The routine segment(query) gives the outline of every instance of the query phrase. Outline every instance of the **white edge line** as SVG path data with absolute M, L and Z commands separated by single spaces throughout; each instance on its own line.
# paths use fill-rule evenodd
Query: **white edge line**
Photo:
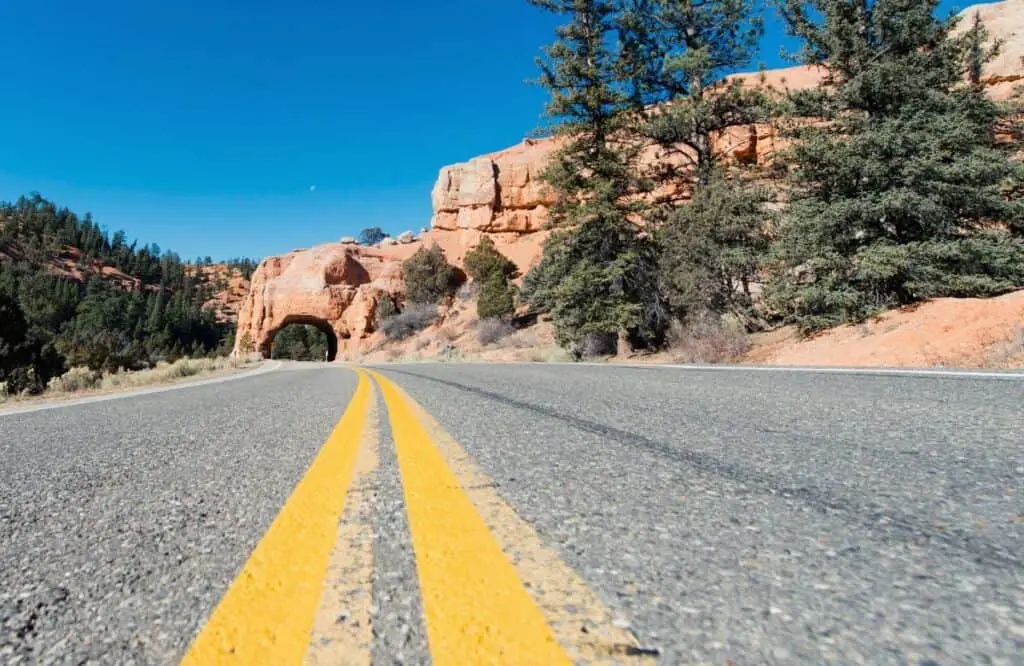
M 605 363 L 589 362 L 567 363 L 551 363 L 537 362 L 536 365 L 604 367 L 653 368 L 698 371 L 737 372 L 771 372 L 805 374 L 827 374 L 850 375 L 886 376 L 931 377 L 1011 380 L 1024 380 L 1024 372 L 921 369 L 882 368 L 822 367 L 818 366 L 708 365 L 625 363 Z
M 265 362 L 259 367 L 250 371 L 206 379 L 177 383 L 170 385 L 136 389 L 108 394 L 56 401 L 20 407 L 16 406 L 9 408 L 0 407 L 0 418 L 15 415 L 121 399 L 131 398 L 176 390 L 180 390 L 243 379 L 275 371 L 282 367 L 282 362 L 278 361 L 274 364 Z
M 1024 372 L 890 368 L 871 368 L 811 366 L 717 365 L 698 365 L 676 364 L 588 362 L 497 362 L 493 363 L 468 361 L 452 365 L 508 366 L 589 367 L 647 369 L 666 369 L 690 371 L 733 372 L 761 372 L 879 376 L 927 377 L 1024 381 Z M 385 363 L 369 365 L 386 369 L 389 365 L 423 365 L 423 363 Z

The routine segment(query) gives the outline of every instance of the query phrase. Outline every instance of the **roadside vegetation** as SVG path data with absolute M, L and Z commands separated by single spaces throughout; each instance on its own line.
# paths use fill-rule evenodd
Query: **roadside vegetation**
M 59 397 L 70 394 L 96 393 L 169 383 L 191 377 L 221 374 L 253 366 L 251 361 L 226 357 L 209 358 L 181 358 L 174 362 L 160 361 L 152 369 L 106 373 L 83 366 L 72 368 L 62 375 L 50 379 L 46 387 L 42 391 L 31 393 L 22 391 L 21 395 L 8 391 L 6 384 L 0 384 L 0 404 L 12 399 L 28 397 L 37 398 Z
M 1020 163 L 1021 108 L 988 99 L 980 74 L 993 53 L 979 19 L 954 35 L 958 19 L 937 14 L 937 0 L 777 0 L 777 6 L 790 33 L 801 41 L 797 62 L 818 67 L 825 74 L 818 88 L 790 92 L 730 79 L 731 73 L 751 69 L 763 33 L 762 6 L 752 0 L 529 0 L 565 20 L 541 61 L 541 82 L 549 91 L 549 131 L 565 140 L 543 176 L 557 197 L 541 263 L 524 277 L 521 292 L 512 282 L 519 273 L 487 237 L 466 256 L 465 266 L 477 304 L 479 342 L 492 345 L 507 336 L 515 312 L 544 317 L 554 325 L 557 343 L 573 358 L 611 356 L 625 349 L 668 352 L 683 362 L 729 362 L 743 357 L 748 333 L 793 323 L 805 334 L 866 319 L 882 311 L 938 297 L 990 297 L 1024 287 L 1024 165 Z M 457 274 L 437 247 L 419 252 L 404 266 L 410 303 L 439 303 L 453 295 Z M 716 149 L 723 132 L 744 133 L 771 123 L 789 147 L 760 164 L 759 155 Z M 391 322 L 388 337 L 401 340 L 430 318 L 407 316 L 417 324 Z M 658 149 L 659 160 L 641 159 L 650 147 Z
M 314 326 L 298 324 L 292 324 L 282 328 L 274 338 L 271 353 L 271 359 L 285 359 L 299 361 L 321 361 L 325 360 L 328 344 L 327 335 Z
M 802 42 L 798 62 L 821 67 L 826 74 L 819 88 L 789 94 L 728 79 L 732 72 L 751 69 L 762 33 L 761 5 L 750 0 L 530 0 L 565 20 L 541 64 L 541 81 L 551 93 L 547 110 L 552 130 L 566 141 L 544 176 L 559 198 L 551 217 L 555 232 L 545 246 L 543 262 L 525 277 L 522 297 L 532 312 L 550 315 L 560 344 L 575 357 L 613 353 L 618 340 L 634 349 L 683 348 L 682 357 L 731 360 L 740 351 L 737 334 L 791 322 L 807 333 L 869 317 L 882 310 L 940 296 L 989 297 L 1024 286 L 1024 206 L 1021 201 L 1022 165 L 1013 158 L 1020 127 L 1010 108 L 987 98 L 979 74 L 991 54 L 981 22 L 954 36 L 956 19 L 938 15 L 936 0 L 779 0 L 778 7 L 790 32 Z M 748 128 L 756 123 L 773 123 L 790 144 L 771 164 L 757 164 L 757 155 L 724 155 L 714 148 L 722 131 Z M 652 165 L 639 160 L 642 147 L 655 145 L 663 158 Z M 774 195 L 756 183 L 772 182 Z
M 234 326 L 218 322 L 214 313 L 202 304 L 212 296 L 215 286 L 202 281 L 175 253 L 163 251 L 157 246 L 128 242 L 123 232 L 109 234 L 87 215 L 81 217 L 34 194 L 12 203 L 0 203 L 0 380 L 11 394 L 41 393 L 52 379 L 80 366 L 108 375 L 123 371 L 145 370 L 184 358 L 213 357 L 228 354 L 233 344 Z M 253 261 L 237 259 L 229 268 L 251 272 Z

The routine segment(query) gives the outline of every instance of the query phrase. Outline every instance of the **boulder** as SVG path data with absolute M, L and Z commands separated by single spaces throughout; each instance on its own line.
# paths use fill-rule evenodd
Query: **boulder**
M 416 238 L 412 231 L 403 231 L 397 238 L 398 243 L 403 244 L 409 244 L 415 242 Z
M 351 236 L 345 236 L 341 238 L 339 242 L 344 245 L 357 245 L 358 243 L 357 239 Z

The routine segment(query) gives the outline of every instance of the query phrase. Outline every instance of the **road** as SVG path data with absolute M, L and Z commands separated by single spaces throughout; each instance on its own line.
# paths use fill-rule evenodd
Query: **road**
M 660 663 L 1021 664 L 1024 658 L 1024 380 L 1009 378 L 553 365 L 410 364 L 364 369 L 293 363 L 277 370 L 236 380 L 0 417 L 0 663 L 267 663 Z

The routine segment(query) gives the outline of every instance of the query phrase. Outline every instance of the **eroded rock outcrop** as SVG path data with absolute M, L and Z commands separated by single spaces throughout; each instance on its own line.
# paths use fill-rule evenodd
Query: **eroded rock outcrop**
M 328 244 L 264 259 L 253 274 L 248 295 L 239 309 L 235 353 L 242 354 L 257 352 L 269 357 L 274 337 L 281 328 L 290 324 L 306 324 L 315 326 L 328 333 L 336 351 L 344 356 L 364 351 L 374 327 L 376 309 L 383 298 L 401 299 L 404 294 L 402 262 L 423 246 L 439 245 L 451 263 L 461 266 L 466 253 L 478 244 L 484 232 L 470 229 L 456 231 L 435 229 L 407 242 L 367 247 L 340 243 Z M 506 233 L 489 234 L 500 251 L 517 264 L 524 274 L 539 260 L 541 243 L 547 232 L 526 234 Z
M 362 339 L 371 329 L 374 312 L 379 299 L 393 284 L 389 283 L 389 271 L 396 263 L 392 261 L 377 261 L 362 257 L 359 248 L 338 243 L 302 250 L 264 260 L 253 274 L 249 294 L 239 313 L 235 353 L 259 352 L 268 357 L 274 335 L 284 326 L 295 323 L 314 325 L 328 333 L 335 351 L 352 339 Z
M 547 224 L 549 207 L 554 203 L 554 196 L 549 187 L 542 182 L 540 176 L 557 144 L 553 139 L 525 141 L 505 150 L 442 168 L 432 192 L 433 217 L 431 223 L 432 228 L 449 230 L 470 229 L 485 232 L 531 233 L 542 230 Z

